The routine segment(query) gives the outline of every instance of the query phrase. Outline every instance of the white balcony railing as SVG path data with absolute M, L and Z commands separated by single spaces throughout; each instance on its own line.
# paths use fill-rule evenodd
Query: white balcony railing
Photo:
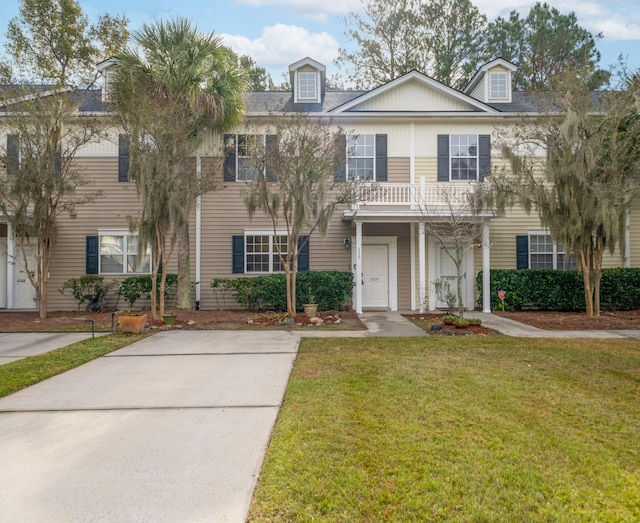
M 362 183 L 357 186 L 355 208 L 361 208 L 365 206 L 375 207 L 379 206 L 415 209 L 470 209 L 476 205 L 475 198 L 481 189 L 486 188 L 487 182 L 450 182 L 426 183 L 423 177 L 419 183 Z

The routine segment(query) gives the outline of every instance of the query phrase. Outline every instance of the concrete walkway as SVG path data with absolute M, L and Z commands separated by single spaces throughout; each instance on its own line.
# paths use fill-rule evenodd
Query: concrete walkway
M 48 352 L 83 340 L 92 337 L 91 333 L 82 332 L 68 333 L 39 333 L 0 333 L 0 365 L 28 357 Z M 96 333 L 96 336 L 101 335 L 106 333 Z

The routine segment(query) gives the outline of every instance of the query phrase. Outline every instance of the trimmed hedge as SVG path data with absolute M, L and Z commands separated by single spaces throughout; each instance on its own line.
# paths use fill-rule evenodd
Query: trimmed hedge
M 347 308 L 350 302 L 353 288 L 353 276 L 351 272 L 343 271 L 302 271 L 297 273 L 296 298 L 296 305 L 298 310 L 302 310 L 302 305 L 308 303 L 310 295 L 314 296 L 319 310 L 343 310 Z M 286 294 L 286 283 L 284 273 L 267 275 L 229 279 L 214 279 L 210 285 L 214 290 L 223 287 L 230 289 L 235 293 L 235 300 L 241 306 L 251 310 L 261 310 L 266 309 L 280 311 L 287 311 Z
M 583 275 L 577 271 L 525 269 L 491 270 L 491 282 L 490 286 L 492 310 L 501 310 L 501 301 L 498 297 L 498 290 L 505 290 L 505 311 L 521 310 L 524 306 L 545 310 L 570 311 L 585 311 Z M 616 268 L 602 270 L 600 300 L 602 309 L 627 310 L 640 308 L 640 268 Z M 477 276 L 476 284 L 479 294 L 478 304 L 482 304 L 482 271 Z

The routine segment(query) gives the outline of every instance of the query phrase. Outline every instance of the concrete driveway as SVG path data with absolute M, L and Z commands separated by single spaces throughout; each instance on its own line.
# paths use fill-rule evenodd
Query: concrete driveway
M 286 332 L 216 331 L 166 331 L 0 400 L 0 521 L 23 522 L 119 521 L 244 522 L 257 478 L 297 352 L 299 338 Z

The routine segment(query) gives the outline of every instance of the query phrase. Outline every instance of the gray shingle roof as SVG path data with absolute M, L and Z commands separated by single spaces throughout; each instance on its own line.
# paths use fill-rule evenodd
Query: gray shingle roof
M 293 98 L 293 93 L 289 91 L 268 91 L 264 92 L 252 92 L 247 95 L 247 109 L 249 113 L 294 112 L 328 112 L 345 103 L 352 100 L 365 93 L 362 91 L 326 91 L 324 99 L 322 103 L 313 104 L 301 103 L 294 103 Z

